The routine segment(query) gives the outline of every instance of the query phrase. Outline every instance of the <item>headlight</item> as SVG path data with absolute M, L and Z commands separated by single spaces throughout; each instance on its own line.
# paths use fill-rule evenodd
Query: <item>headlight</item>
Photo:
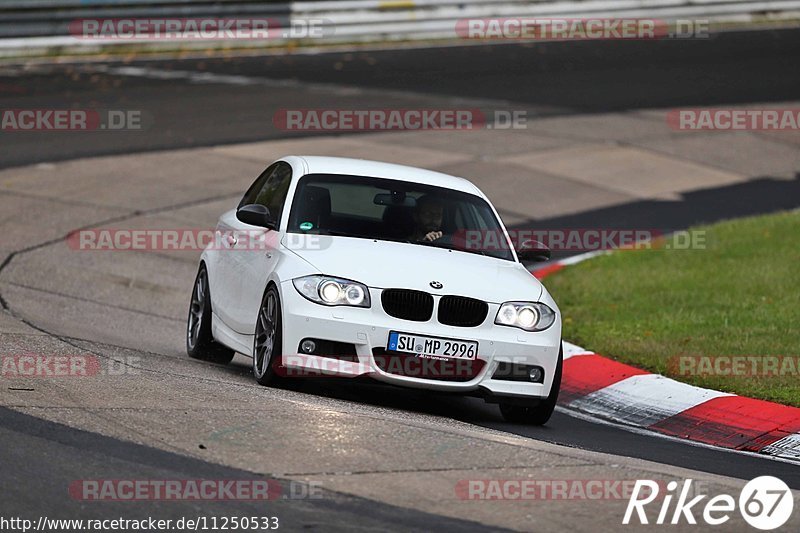
M 555 321 L 556 316 L 554 311 L 546 305 L 541 303 L 523 302 L 506 302 L 501 305 L 499 310 L 495 319 L 495 324 L 516 327 L 528 331 L 541 331 L 550 327 Z
M 312 275 L 293 279 L 293 285 L 302 296 L 316 303 L 331 306 L 343 305 L 368 308 L 371 304 L 368 290 L 366 286 L 355 281 L 321 275 Z

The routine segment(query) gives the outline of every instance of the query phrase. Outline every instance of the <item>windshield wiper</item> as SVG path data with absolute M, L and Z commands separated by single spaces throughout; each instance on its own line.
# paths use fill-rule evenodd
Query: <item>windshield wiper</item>
M 413 241 L 407 238 L 403 238 L 381 237 L 376 237 L 377 240 L 382 240 L 392 242 L 397 242 L 411 244 L 415 244 L 415 241 Z
M 333 230 L 328 230 L 322 229 L 320 235 L 337 236 L 384 241 L 399 242 L 412 244 L 415 242 L 408 239 L 398 238 L 393 238 L 382 236 L 378 236 L 362 234 L 355 234 Z
M 367 239 L 372 237 L 363 235 L 353 234 L 339 231 L 322 229 L 320 232 L 321 235 L 336 236 L 359 238 Z
M 478 249 L 471 249 L 459 247 L 451 243 L 446 243 L 434 241 L 423 241 L 413 241 L 413 243 L 428 246 L 457 251 L 469 253 L 474 253 L 486 256 L 490 256 L 486 251 Z
M 354 234 L 333 230 L 320 229 L 321 234 L 331 236 L 337 236 L 366 239 L 376 240 L 380 241 L 397 242 L 409 244 L 416 244 L 444 249 L 453 250 L 462 252 L 479 254 L 485 256 L 496 257 L 483 250 L 477 249 L 467 249 L 459 247 L 453 244 L 434 241 L 414 240 L 407 238 L 395 238 L 383 236 L 375 236 Z

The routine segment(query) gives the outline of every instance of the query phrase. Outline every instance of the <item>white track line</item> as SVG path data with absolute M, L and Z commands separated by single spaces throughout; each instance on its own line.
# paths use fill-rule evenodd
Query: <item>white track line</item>
M 443 96 L 411 91 L 370 88 L 331 83 L 311 82 L 293 79 L 282 79 L 254 76 L 233 75 L 186 70 L 176 70 L 131 66 L 85 65 L 80 69 L 85 72 L 96 73 L 98 72 L 113 75 L 163 80 L 182 80 L 198 84 L 217 84 L 241 86 L 263 86 L 277 88 L 298 88 L 315 89 L 339 96 L 355 96 L 372 93 L 388 96 L 417 100 L 422 97 L 429 98 L 441 98 L 453 106 L 466 105 L 492 107 L 513 107 L 518 105 L 505 100 Z
M 800 461 L 800 434 L 795 433 L 781 439 L 767 446 L 760 451 L 763 453 L 795 461 Z

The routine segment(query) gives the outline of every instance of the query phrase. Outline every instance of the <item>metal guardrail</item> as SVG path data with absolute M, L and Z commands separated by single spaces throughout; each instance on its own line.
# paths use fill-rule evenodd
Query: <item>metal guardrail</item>
M 117 2 L 87 0 L 83 1 L 68 0 L 55 7 L 42 7 L 23 9 L 10 9 L 7 4 L 0 4 L 0 38 L 54 36 L 69 36 L 69 25 L 72 21 L 90 18 L 107 19 L 158 18 L 205 18 L 254 17 L 275 18 L 285 22 L 292 14 L 292 6 L 285 2 L 247 2 L 237 1 L 191 2 L 180 0 L 168 2 L 149 0 L 128 0 Z M 53 0 L 29 0 L 25 2 L 15 2 L 14 5 L 29 4 L 53 5 Z
M 468 18 L 526 17 L 542 18 L 554 17 L 587 18 L 651 18 L 669 21 L 685 18 L 740 21 L 764 18 L 796 18 L 800 13 L 800 0 L 580 0 L 552 0 L 532 2 L 513 2 L 503 1 L 489 2 L 473 0 L 447 1 L 414 1 L 415 8 L 404 10 L 382 10 L 373 6 L 382 2 L 363 2 L 356 0 L 342 3 L 354 6 L 350 12 L 339 5 L 337 11 L 327 11 L 321 6 L 331 2 L 309 3 L 301 10 L 295 3 L 294 16 L 319 16 L 336 26 L 330 40 L 355 40 L 378 37 L 383 39 L 453 38 L 457 36 L 455 28 L 458 20 Z
M 800 19 L 800 0 L 458 0 L 309 0 L 296 2 L 231 0 L 6 0 L 0 4 L 0 49 L 102 46 L 134 42 L 143 43 L 142 39 L 101 41 L 80 39 L 70 34 L 70 23 L 80 19 L 140 19 L 265 18 L 287 26 L 294 22 L 312 19 L 324 27 L 321 36 L 313 39 L 318 43 L 457 38 L 456 24 L 460 19 L 501 17 L 652 18 L 670 21 L 683 18 L 734 21 Z M 264 44 L 249 42 L 249 46 Z M 281 44 L 276 39 L 271 44 Z

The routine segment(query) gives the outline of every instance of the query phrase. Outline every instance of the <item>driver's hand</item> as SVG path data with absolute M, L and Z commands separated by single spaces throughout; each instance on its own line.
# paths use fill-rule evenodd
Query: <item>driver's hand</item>
M 438 239 L 442 237 L 443 233 L 442 231 L 431 231 L 424 236 L 423 240 L 430 242 L 431 242 Z

